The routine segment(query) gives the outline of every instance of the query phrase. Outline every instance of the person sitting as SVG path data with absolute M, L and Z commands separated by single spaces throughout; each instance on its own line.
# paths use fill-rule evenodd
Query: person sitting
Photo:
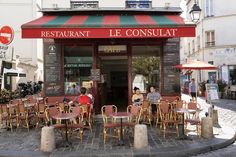
M 140 89 L 136 87 L 134 87 L 134 96 L 133 94 L 132 99 L 133 105 L 138 105 L 138 106 L 142 104 L 143 100 L 143 94 L 141 94 Z
M 90 104 L 92 101 L 89 96 L 86 95 L 86 93 L 87 89 L 84 87 L 82 87 L 80 91 L 81 93 L 79 97 L 77 97 L 73 100 L 69 102 L 70 105 L 76 103 L 78 103 L 80 105 L 87 105 L 87 110 L 88 112 L 90 108 Z
M 150 89 L 150 91 L 147 95 L 147 99 L 150 103 L 151 105 L 151 109 L 153 117 L 151 118 L 155 118 L 157 115 L 157 104 L 160 99 L 160 97 L 161 97 L 159 92 L 157 90 L 155 86 L 151 86 Z
M 68 90 L 70 90 L 69 93 L 73 95 L 77 95 L 78 93 L 78 89 L 77 89 L 75 84 L 73 84 L 71 88 Z

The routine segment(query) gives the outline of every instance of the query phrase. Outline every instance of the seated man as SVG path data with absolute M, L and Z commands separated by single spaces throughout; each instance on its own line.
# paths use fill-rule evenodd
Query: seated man
M 79 97 L 77 97 L 72 101 L 69 102 L 70 105 L 74 103 L 79 103 L 79 105 L 87 105 L 87 111 L 90 111 L 90 104 L 92 101 L 89 96 L 86 95 L 86 90 L 88 90 L 84 87 L 81 88 L 81 93 Z

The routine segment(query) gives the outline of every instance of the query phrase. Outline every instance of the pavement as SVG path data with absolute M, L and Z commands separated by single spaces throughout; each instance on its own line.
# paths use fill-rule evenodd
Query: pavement
M 193 140 L 180 140 L 176 138 L 176 134 L 167 134 L 165 139 L 158 128 L 148 126 L 148 137 L 149 147 L 141 150 L 135 149 L 133 145 L 133 134 L 125 134 L 125 146 L 118 146 L 118 140 L 115 138 L 108 138 L 106 144 L 103 144 L 102 125 L 101 119 L 97 118 L 95 120 L 92 133 L 88 130 L 84 130 L 84 138 L 82 142 L 75 136 L 71 137 L 70 140 L 74 146 L 70 147 L 63 147 L 64 140 L 58 132 L 56 132 L 56 149 L 50 153 L 45 153 L 40 151 L 40 139 L 41 129 L 31 129 L 28 133 L 26 129 L 19 129 L 12 132 L 2 129 L 0 131 L 0 157 L 26 157 L 30 156 L 39 157 L 52 157 L 56 156 L 63 157 L 65 156 L 70 157 L 108 157 L 112 156 L 119 157 L 152 157 L 156 156 L 161 157 L 184 157 L 197 155 L 199 156 L 211 155 L 211 153 L 233 147 L 232 143 L 235 141 L 236 119 L 236 100 L 229 100 L 221 99 L 214 102 L 213 103 L 218 111 L 219 117 L 219 125 L 214 128 L 214 138 L 210 139 L 198 138 L 194 132 L 191 132 L 187 135 Z M 210 105 L 206 103 L 204 99 L 198 97 L 198 101 L 201 105 L 202 110 L 201 117 L 205 116 L 205 112 L 207 112 Z M 187 95 L 182 95 L 182 98 L 189 101 L 190 97 Z

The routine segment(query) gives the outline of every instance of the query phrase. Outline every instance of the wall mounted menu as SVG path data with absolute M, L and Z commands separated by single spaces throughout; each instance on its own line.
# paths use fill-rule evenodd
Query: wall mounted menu
M 48 96 L 57 96 L 61 95 L 62 90 L 61 83 L 61 48 L 60 44 L 50 43 L 44 43 L 44 78 L 45 84 L 44 82 L 45 88 L 45 94 Z
M 180 93 L 180 87 L 179 72 L 175 69 L 173 67 L 178 64 L 179 64 L 180 60 L 179 55 L 179 39 L 174 38 L 176 39 L 172 40 L 167 40 L 163 48 L 163 72 L 164 76 L 163 85 L 163 89 L 162 91 L 163 95 L 179 95 Z

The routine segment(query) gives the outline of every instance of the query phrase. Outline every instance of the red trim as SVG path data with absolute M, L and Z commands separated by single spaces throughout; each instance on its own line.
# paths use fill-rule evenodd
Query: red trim
M 120 26 L 120 16 L 118 15 L 107 15 L 105 16 L 104 17 L 103 22 L 103 26 L 105 26 L 105 27 L 110 25 L 111 27 L 111 25 L 114 26 Z
M 40 25 L 40 26 L 56 18 L 57 17 L 59 16 L 43 16 L 35 20 L 25 24 L 23 25 L 24 28 L 24 25 L 26 26 L 29 25 L 33 25 L 37 26 Z
M 70 25 L 74 26 L 73 25 L 77 26 L 83 24 L 84 22 L 88 17 L 89 16 L 85 15 L 83 16 L 73 16 L 67 21 L 62 25 L 64 26 L 69 25 L 72 26 Z
M 167 18 L 174 22 L 178 24 L 185 24 L 185 23 L 182 17 L 174 15 L 165 15 Z
M 135 15 L 134 18 L 135 16 L 135 20 L 139 23 L 137 24 L 144 25 L 157 25 L 157 23 L 150 17 L 152 16 L 146 15 Z
M 195 27 L 193 26 L 191 27 L 170 27 L 142 28 L 23 28 L 22 31 L 22 38 L 56 38 L 60 39 L 65 38 L 119 38 L 159 38 L 180 37 L 195 37 Z

